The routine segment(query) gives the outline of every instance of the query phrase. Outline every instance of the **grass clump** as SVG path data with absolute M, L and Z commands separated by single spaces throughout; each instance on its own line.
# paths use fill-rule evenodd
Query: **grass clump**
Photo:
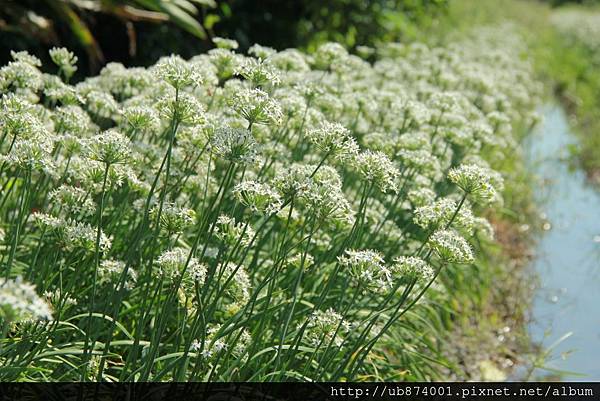
M 600 102 L 598 94 L 600 90 L 600 75 L 597 71 L 600 67 L 600 10 L 596 8 L 569 8 L 558 9 L 551 14 L 550 21 L 556 32 L 556 40 L 561 54 L 560 61 L 556 60 L 550 65 L 552 69 L 549 73 L 555 76 L 557 93 L 574 120 L 580 143 L 574 150 L 577 158 L 593 183 L 600 184 Z

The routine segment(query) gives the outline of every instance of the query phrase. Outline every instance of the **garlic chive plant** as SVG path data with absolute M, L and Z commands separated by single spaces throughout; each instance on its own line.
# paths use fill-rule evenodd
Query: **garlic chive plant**
M 52 49 L 55 75 L 41 72 L 41 61 L 25 52 L 12 53 L 13 60 L 0 69 L 0 328 L 1 380 L 92 380 L 122 381 L 173 380 L 352 380 L 391 372 L 377 366 L 387 348 L 380 345 L 391 336 L 404 336 L 396 351 L 406 361 L 431 352 L 434 345 L 418 338 L 432 326 L 430 308 L 451 308 L 451 290 L 457 276 L 470 277 L 481 249 L 493 239 L 493 228 L 484 217 L 502 202 L 504 158 L 518 150 L 519 127 L 530 125 L 539 88 L 522 53 L 521 41 L 503 28 L 479 30 L 473 38 L 445 47 L 392 43 L 360 51 L 375 62 L 367 62 L 335 43 L 324 44 L 311 55 L 292 48 L 280 52 L 257 45 L 242 55 L 235 41 L 215 37 L 216 48 L 187 60 L 175 55 L 163 58 L 150 68 L 128 68 L 112 62 L 96 76 L 71 84 L 77 60 L 67 49 Z M 419 360 L 424 369 L 411 372 L 410 379 L 430 379 L 439 365 L 430 357 Z

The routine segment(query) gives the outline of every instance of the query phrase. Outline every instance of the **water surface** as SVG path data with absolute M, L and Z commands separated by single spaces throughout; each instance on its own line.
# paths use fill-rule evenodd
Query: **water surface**
M 573 333 L 556 347 L 547 366 L 552 368 L 581 373 L 585 378 L 566 374 L 564 380 L 600 380 L 600 193 L 587 185 L 582 171 L 570 169 L 567 161 L 569 145 L 575 143 L 575 136 L 570 133 L 567 117 L 562 109 L 555 105 L 547 105 L 542 110 L 544 120 L 527 144 L 530 166 L 541 181 L 534 184 L 536 198 L 548 221 L 536 247 L 533 268 L 539 273 L 540 287 L 537 291 L 533 306 L 533 321 L 529 328 L 534 341 L 542 342 L 546 348 L 568 333 Z M 536 370 L 535 375 L 549 374 L 541 370 Z

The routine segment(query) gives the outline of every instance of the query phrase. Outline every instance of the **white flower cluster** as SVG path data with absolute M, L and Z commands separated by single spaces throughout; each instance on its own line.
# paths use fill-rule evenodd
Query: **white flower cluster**
M 426 283 L 434 278 L 434 270 L 427 262 L 420 258 L 411 256 L 402 256 L 394 259 L 394 263 L 391 268 L 393 274 L 402 278 L 410 280 L 412 279 L 417 281 Z
M 235 186 L 232 191 L 234 195 L 240 202 L 248 207 L 252 210 L 258 213 L 265 213 L 270 214 L 279 211 L 282 205 L 281 196 L 268 185 L 253 181 L 244 181 Z
M 350 323 L 344 320 L 341 315 L 331 308 L 324 311 L 318 310 L 314 311 L 308 318 L 306 326 L 306 338 L 309 344 L 316 347 L 321 347 L 325 348 L 329 346 L 332 341 L 334 345 L 338 346 L 342 345 L 344 335 L 348 333 L 351 327 Z
M 473 261 L 474 257 L 472 248 L 463 237 L 453 230 L 438 230 L 433 233 L 429 240 L 429 245 L 432 250 L 436 252 L 443 261 L 454 263 L 469 263 Z
M 215 230 L 215 236 L 229 246 L 233 246 L 237 245 L 248 246 L 254 235 L 254 231 L 252 227 L 236 221 L 235 219 L 226 215 L 221 215 L 217 218 Z
M 550 18 L 552 25 L 560 32 L 563 37 L 578 45 L 583 45 L 589 49 L 594 58 L 596 63 L 600 63 L 600 13 L 589 10 L 581 10 L 574 8 L 554 11 Z
M 318 128 L 307 132 L 307 139 L 316 145 L 319 150 L 326 154 L 334 156 L 342 160 L 344 160 L 356 155 L 359 149 L 355 139 L 351 135 L 350 131 L 342 125 L 338 123 L 323 122 Z
M 492 183 L 492 175 L 489 170 L 473 164 L 468 164 L 466 165 L 461 165 L 450 170 L 448 174 L 448 179 L 464 191 L 477 199 L 489 200 L 494 198 L 497 196 L 497 192 Z
M 160 216 L 159 222 L 161 229 L 170 235 L 183 232 L 186 229 L 193 225 L 196 215 L 194 210 L 179 206 L 171 202 L 163 203 L 162 209 L 156 206 L 151 209 L 150 213 L 153 218 Z
M 158 268 L 158 274 L 168 280 L 174 280 L 181 275 L 184 270 L 186 275 L 190 275 L 196 279 L 201 285 L 206 274 L 206 267 L 200 263 L 195 257 L 189 257 L 189 250 L 181 248 L 175 248 L 171 250 L 163 252 L 156 260 L 156 264 Z
M 121 279 L 121 277 L 126 267 L 125 263 L 117 260 L 108 259 L 101 262 L 98 271 L 98 279 L 101 284 L 106 284 L 117 285 Z M 123 286 L 130 290 L 134 287 L 138 276 L 136 271 L 130 268 L 127 271 Z
M 385 266 L 385 262 L 381 254 L 376 251 L 370 250 L 346 250 L 343 256 L 338 257 L 339 262 L 343 267 L 348 269 L 348 274 L 360 283 L 364 283 L 368 286 L 381 291 L 385 291 L 391 288 L 393 284 L 390 270 Z
M 414 212 L 413 222 L 425 229 L 434 229 L 439 227 L 443 227 L 449 224 L 454 217 L 453 225 L 461 228 L 470 233 L 474 224 L 474 217 L 469 207 L 464 205 L 459 209 L 457 204 L 454 200 L 446 198 L 441 198 L 429 204 L 417 208 Z
M 13 280 L 3 279 L 0 282 L 0 317 L 8 322 L 15 321 L 40 320 L 47 320 L 52 319 L 52 313 L 49 305 L 39 297 L 34 288 L 36 287 L 26 282 L 20 277 Z

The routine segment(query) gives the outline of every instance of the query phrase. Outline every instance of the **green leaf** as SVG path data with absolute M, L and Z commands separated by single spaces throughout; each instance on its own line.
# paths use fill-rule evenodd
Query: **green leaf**
M 180 8 L 173 4 L 165 3 L 162 6 L 162 10 L 170 16 L 173 21 L 183 29 L 202 39 L 208 38 L 206 32 L 199 22 Z

